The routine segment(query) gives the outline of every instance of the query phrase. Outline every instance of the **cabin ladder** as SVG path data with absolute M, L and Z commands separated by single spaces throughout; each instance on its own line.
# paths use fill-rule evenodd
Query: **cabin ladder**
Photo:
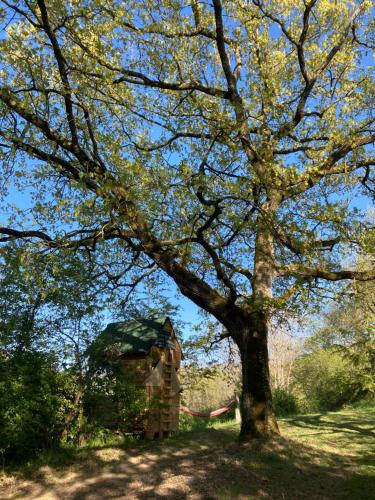
M 171 406 L 172 390 L 172 371 L 174 367 L 172 360 L 172 355 L 170 351 L 166 354 L 166 360 L 163 367 L 163 398 L 162 402 L 164 406 L 161 411 L 161 423 L 162 431 L 167 432 L 171 431 L 172 419 L 172 410 Z

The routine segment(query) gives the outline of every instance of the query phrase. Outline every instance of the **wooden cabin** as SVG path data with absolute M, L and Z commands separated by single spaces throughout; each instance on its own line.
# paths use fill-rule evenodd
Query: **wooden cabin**
M 106 339 L 107 349 L 110 345 L 110 352 L 115 352 L 117 362 L 121 363 L 126 376 L 130 375 L 135 384 L 140 387 L 144 387 L 146 399 L 151 407 L 141 419 L 141 429 L 134 429 L 138 431 L 143 431 L 146 436 L 151 439 L 156 435 L 160 437 L 178 430 L 180 403 L 180 384 L 178 374 L 183 353 L 169 318 L 163 318 L 110 323 L 102 333 L 101 337 Z

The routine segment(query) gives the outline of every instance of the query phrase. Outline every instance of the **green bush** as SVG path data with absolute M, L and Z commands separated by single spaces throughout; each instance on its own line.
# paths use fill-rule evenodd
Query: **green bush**
M 292 415 L 298 413 L 298 404 L 296 396 L 290 391 L 282 388 L 277 388 L 273 390 L 273 405 L 277 416 L 281 416 Z
M 184 431 L 201 430 L 211 426 L 214 419 L 206 418 L 194 417 L 185 413 L 180 412 L 179 421 L 179 431 L 186 432 Z
M 138 387 L 130 377 L 117 367 L 112 367 L 111 371 L 102 372 L 98 372 L 96 376 L 87 390 L 84 398 L 85 414 L 87 418 L 87 426 L 91 428 L 91 434 L 96 425 L 98 429 L 107 427 L 119 429 L 123 434 L 135 430 L 143 428 L 142 420 L 144 415 L 152 404 L 159 404 L 155 401 L 147 404 L 145 391 L 143 387 Z
M 355 375 L 355 369 L 352 364 L 338 353 L 330 349 L 320 349 L 304 356 L 297 361 L 293 374 L 294 378 L 294 384 L 293 391 L 300 401 L 300 407 L 306 411 L 332 411 L 341 408 L 344 404 L 348 404 L 353 402 L 361 397 L 361 386 Z
M 27 459 L 40 450 L 52 447 L 58 444 L 64 424 L 68 403 L 63 395 L 64 381 L 63 374 L 58 373 L 53 366 L 53 359 L 45 354 L 30 352 L 19 352 L 10 356 L 0 355 L 0 450 L 4 458 L 14 460 Z

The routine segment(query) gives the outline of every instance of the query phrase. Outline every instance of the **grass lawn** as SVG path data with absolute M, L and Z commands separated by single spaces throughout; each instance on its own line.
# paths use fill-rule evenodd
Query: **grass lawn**
M 258 499 L 328 499 L 332 498 L 362 500 L 375 498 L 375 406 L 369 404 L 332 413 L 297 416 L 280 420 L 281 437 L 267 443 L 257 442 L 241 446 L 236 441 L 238 426 L 232 422 L 209 424 L 164 440 L 121 444 L 96 444 L 79 450 L 65 449 L 44 454 L 35 461 L 17 470 L 4 469 L 0 498 L 90 499 L 125 498 Z

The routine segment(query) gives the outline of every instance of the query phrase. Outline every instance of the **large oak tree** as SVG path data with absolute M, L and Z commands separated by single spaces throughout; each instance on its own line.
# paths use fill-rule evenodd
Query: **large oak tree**
M 318 283 L 375 279 L 375 270 L 356 271 L 341 267 L 340 251 L 351 245 L 360 247 L 369 227 L 354 210 L 350 200 L 361 192 L 372 194 L 370 146 L 375 139 L 371 110 L 373 89 L 366 54 L 370 48 L 369 1 L 347 0 L 128 0 L 2 0 L 0 95 L 2 165 L 4 178 L 25 179 L 34 195 L 33 228 L 30 217 L 20 226 L 8 224 L 0 230 L 2 242 L 23 237 L 52 249 L 64 248 L 94 250 L 116 248 L 115 270 L 107 269 L 108 277 L 119 280 L 133 271 L 135 283 L 157 270 L 172 278 L 183 295 L 215 317 L 237 344 L 242 360 L 241 439 L 279 433 L 271 402 L 267 346 L 268 323 L 271 316 Z

